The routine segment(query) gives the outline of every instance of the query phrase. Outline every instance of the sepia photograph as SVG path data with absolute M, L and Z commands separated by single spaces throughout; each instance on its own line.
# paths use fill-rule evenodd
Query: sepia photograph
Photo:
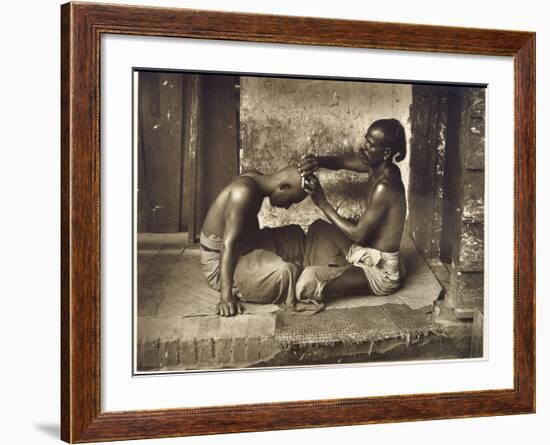
M 61 162 L 53 170 L 60 213 L 59 275 L 53 272 L 61 302 L 48 317 L 43 310 L 29 325 L 58 320 L 60 350 L 56 367 L 39 366 L 59 374 L 60 438 L 71 443 L 291 430 L 307 428 L 356 426 L 397 423 L 381 432 L 410 437 L 409 422 L 461 419 L 492 433 L 499 416 L 533 414 L 536 410 L 536 207 L 536 26 L 500 23 L 477 13 L 475 20 L 445 20 L 440 9 L 409 5 L 415 16 L 393 17 L 402 7 L 374 18 L 371 12 L 320 11 L 318 7 L 275 13 L 165 7 L 69 2 L 57 14 L 60 88 L 45 88 L 57 97 L 60 125 L 45 125 L 60 140 Z M 421 440 L 451 436 L 432 433 L 440 423 L 431 422 Z M 16 295 L 31 274 L 25 259 L 25 278 L 17 280 Z M 30 196 L 42 190 L 27 180 Z M 55 200 L 39 200 L 55 211 Z M 19 224 L 37 219 L 17 217 Z
M 378 79 L 318 78 L 242 73 L 191 72 L 135 68 L 133 74 L 133 359 L 133 375 L 331 365 L 477 359 L 485 358 L 485 317 L 484 256 L 486 85 L 383 81 Z

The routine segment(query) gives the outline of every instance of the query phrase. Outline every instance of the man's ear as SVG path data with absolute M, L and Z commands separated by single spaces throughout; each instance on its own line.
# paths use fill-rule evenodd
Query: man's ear
M 384 153 L 384 157 L 387 159 L 391 159 L 392 155 L 392 151 L 390 147 L 386 147 Z
M 291 184 L 287 182 L 282 182 L 284 183 L 279 184 L 279 189 L 282 190 L 288 190 L 292 188 Z

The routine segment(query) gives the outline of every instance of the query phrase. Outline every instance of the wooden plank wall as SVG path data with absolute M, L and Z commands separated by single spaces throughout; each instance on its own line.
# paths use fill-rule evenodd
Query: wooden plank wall
M 448 106 L 448 87 L 443 87 L 420 85 L 413 85 L 413 101 L 410 108 L 411 128 L 410 155 L 410 171 L 408 195 L 408 206 L 409 212 L 407 224 L 407 228 L 418 248 L 426 259 L 439 259 L 441 255 L 444 200 L 445 159 L 447 150 Z
M 186 221 L 181 221 L 182 159 L 182 140 L 183 80 L 182 75 L 175 73 L 139 72 L 138 126 L 138 232 L 177 232 L 186 226 Z
M 204 218 L 212 202 L 223 188 L 239 174 L 239 77 L 234 76 L 142 71 L 139 75 L 138 127 L 138 232 L 166 233 L 189 232 L 190 243 L 197 241 Z

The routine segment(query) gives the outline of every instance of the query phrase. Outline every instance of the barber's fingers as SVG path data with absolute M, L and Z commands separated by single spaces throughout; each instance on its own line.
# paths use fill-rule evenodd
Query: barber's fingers
M 316 172 L 318 171 L 318 167 L 314 166 L 306 166 L 302 168 L 301 167 L 300 172 L 301 176 L 305 177 L 306 176 L 311 175 Z
M 311 175 L 305 178 L 304 179 L 304 190 L 309 194 L 314 193 L 318 188 L 318 182 L 315 182 L 314 177 L 315 176 Z
M 299 173 L 300 171 L 301 176 L 305 176 L 310 175 L 318 171 L 319 169 L 317 164 L 314 164 L 308 163 L 306 164 L 302 164 L 302 165 L 298 167 Z
M 237 301 L 236 305 L 237 307 L 238 313 L 241 314 L 244 312 L 244 308 L 242 304 L 241 303 Z
M 300 164 L 310 162 L 316 162 L 317 160 L 315 155 L 310 153 L 307 154 L 301 157 L 300 162 Z
M 309 175 L 309 176 L 305 178 L 306 187 L 314 191 L 320 188 L 321 187 L 320 183 L 318 179 L 315 175 Z
M 313 157 L 314 158 L 307 158 L 303 159 L 299 162 L 298 166 L 300 169 L 313 168 L 317 168 L 318 164 L 317 159 Z
M 298 165 L 298 169 L 303 176 L 311 174 L 319 169 L 318 165 L 317 156 L 309 154 L 302 157 Z

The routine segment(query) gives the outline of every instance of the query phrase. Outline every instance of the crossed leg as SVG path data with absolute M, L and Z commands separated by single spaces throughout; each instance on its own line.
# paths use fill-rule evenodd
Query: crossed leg
M 306 238 L 304 258 L 304 269 L 296 285 L 297 298 L 302 299 L 314 299 L 320 301 L 324 301 L 343 296 L 357 294 L 372 294 L 367 278 L 362 270 L 349 264 L 346 259 L 346 255 L 353 242 L 346 237 L 337 227 L 323 220 L 316 220 L 310 225 Z

